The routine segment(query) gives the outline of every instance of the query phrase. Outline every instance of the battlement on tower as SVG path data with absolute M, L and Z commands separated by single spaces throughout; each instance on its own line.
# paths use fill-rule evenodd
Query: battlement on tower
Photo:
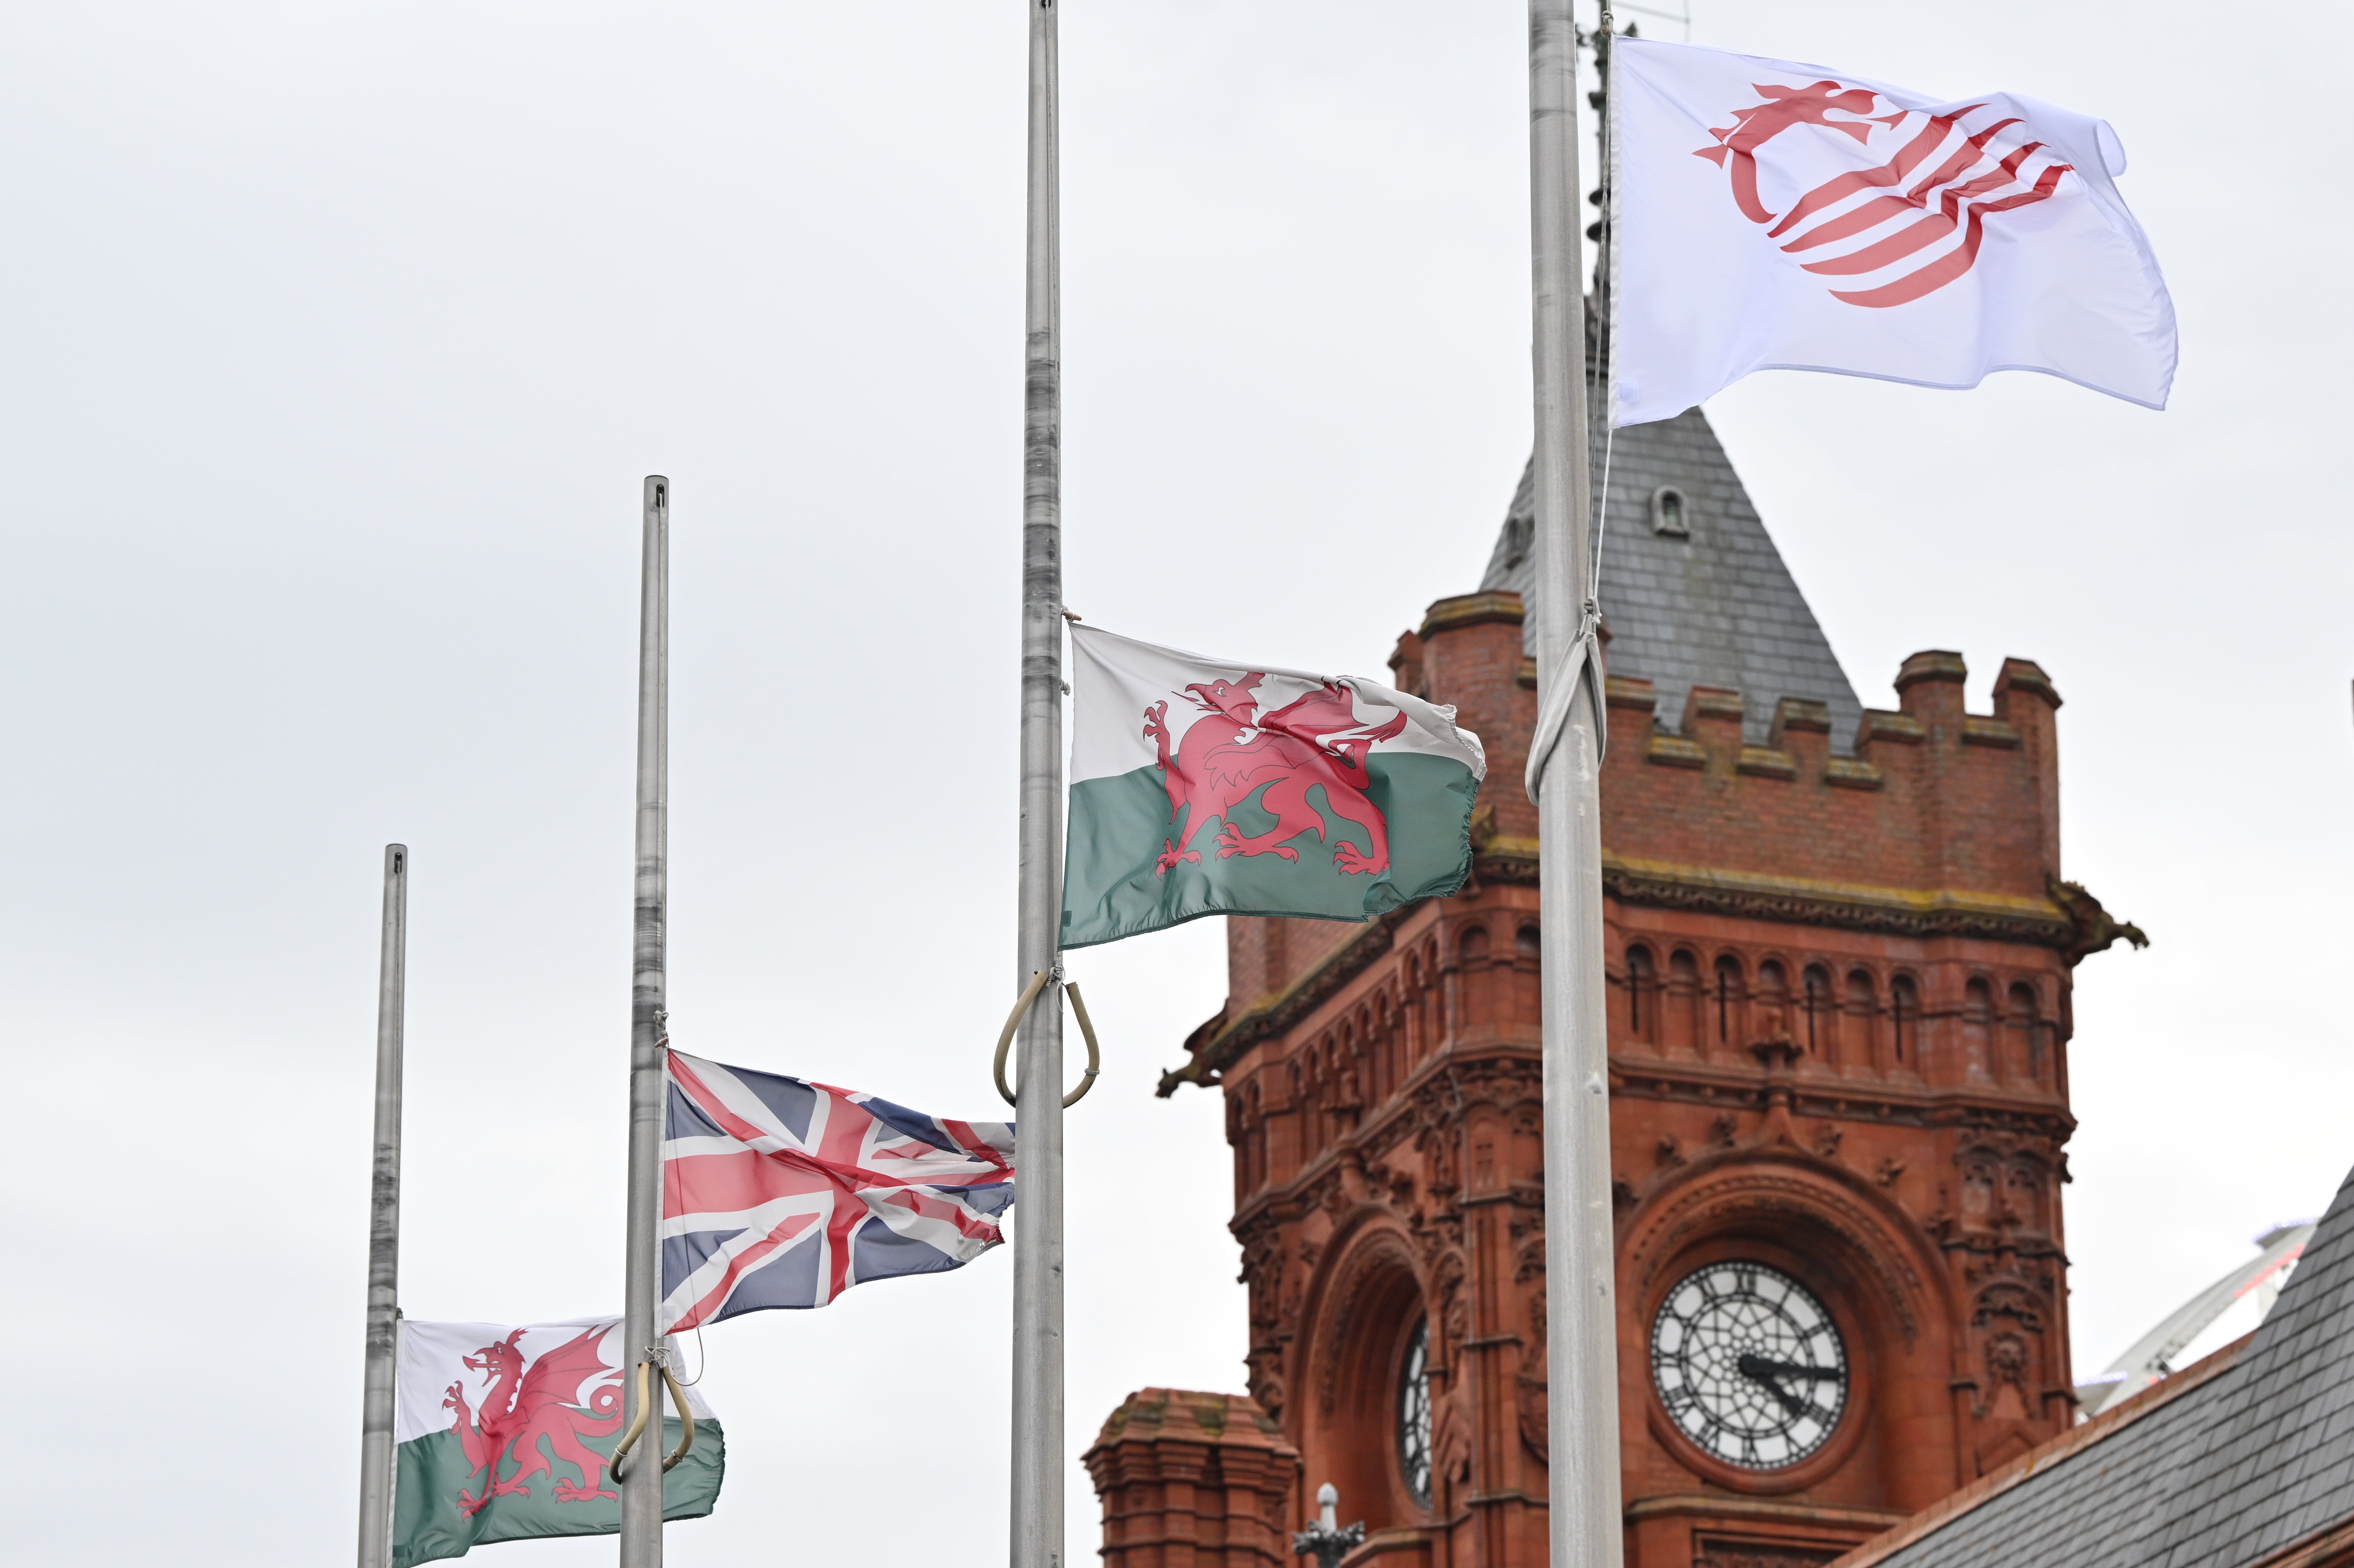
M 1861 907 L 1883 906 L 1893 921 L 1977 918 L 2024 937 L 2035 927 L 2064 934 L 2069 916 L 2052 890 L 2061 874 L 2055 713 L 2062 702 L 2050 677 L 2031 660 L 2004 661 L 1989 714 L 1964 711 L 1965 661 L 1956 652 L 1931 650 L 1910 657 L 1896 674 L 1897 706 L 1862 711 L 1851 754 L 1835 750 L 1829 706 L 1818 700 L 1697 683 L 1673 694 L 1678 723 L 1662 723 L 1663 694 L 1647 677 L 1610 675 L 1606 683 L 1610 737 L 1602 776 L 1603 843 L 1617 890 L 1664 895 L 1670 885 L 1685 887 L 1680 902 L 1758 908 L 1760 900 L 1811 894 Z M 1392 671 L 1419 694 L 1458 706 L 1460 722 L 1481 735 L 1490 764 L 1474 833 L 1489 876 L 1509 878 L 1535 860 L 1535 811 L 1518 786 L 1537 715 L 1533 680 L 1524 680 L 1516 594 L 1490 591 L 1436 602 L 1419 630 L 1401 636 Z M 1762 745 L 1744 736 L 1746 715 L 1763 707 L 1773 715 Z

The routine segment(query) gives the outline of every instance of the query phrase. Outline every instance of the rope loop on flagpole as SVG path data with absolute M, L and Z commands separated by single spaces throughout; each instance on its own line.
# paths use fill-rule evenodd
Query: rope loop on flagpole
M 610 1478 L 617 1485 L 622 1478 L 622 1461 L 642 1435 L 647 1424 L 651 1404 L 651 1386 L 648 1363 L 641 1361 L 635 1364 L 637 1401 L 636 1415 L 608 1461 L 607 1471 Z
M 657 1349 L 649 1351 L 650 1359 L 636 1362 L 638 1404 L 636 1416 L 608 1461 L 607 1469 L 610 1480 L 618 1485 L 624 1478 L 623 1459 L 644 1432 L 656 1404 L 651 1377 L 657 1365 L 683 1425 L 682 1441 L 675 1450 L 664 1457 L 662 1467 L 665 1473 L 677 1466 L 695 1446 L 695 1424 L 684 1393 L 669 1367 L 667 1351 Z
M 1009 1106 L 1016 1104 L 1016 1095 L 1005 1074 L 1013 1034 L 1043 990 L 1056 978 L 1052 971 L 1042 969 L 1034 972 L 1005 1022 L 994 1054 L 993 1075 L 998 1092 Z M 1067 994 L 1087 1050 L 1087 1063 L 1078 1086 L 1064 1097 L 1063 1107 L 1067 1109 L 1088 1093 L 1100 1072 L 1099 1046 L 1092 1023 L 1076 981 L 1058 981 Z
M 1601 73 L 1604 156 L 1600 172 L 1599 238 L 1596 290 L 1598 306 L 1606 313 L 1600 325 L 1601 365 L 1593 391 L 1601 400 L 1605 430 L 1602 471 L 1592 517 L 1592 535 L 1585 597 L 1573 636 L 1546 686 L 1523 782 L 1531 803 L 1537 803 L 1543 779 L 1582 686 L 1588 694 L 1595 715 L 1597 759 L 1607 751 L 1606 696 L 1599 642 L 1599 581 L 1610 501 L 1609 486 L 1616 427 L 1611 313 L 1615 313 L 1615 292 L 1612 289 L 1612 209 L 1615 204 L 1614 149 L 1609 133 L 1611 50 L 1615 43 L 1615 18 L 1607 0 L 1604 0 L 1595 46 L 1597 70 Z
M 1606 748 L 1606 715 L 1598 641 L 1599 617 L 1595 599 L 1589 597 L 1581 607 L 1578 625 L 1545 690 L 1524 779 L 1526 791 L 1532 803 L 1537 802 L 1543 774 L 1559 742 L 1580 688 L 1588 692 L 1596 717 L 1597 758 Z

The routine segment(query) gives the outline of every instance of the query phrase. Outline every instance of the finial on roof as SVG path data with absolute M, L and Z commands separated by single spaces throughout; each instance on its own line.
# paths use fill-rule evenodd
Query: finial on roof
M 1319 1522 L 1292 1535 L 1294 1555 L 1316 1557 L 1318 1568 L 1336 1568 L 1343 1557 L 1364 1540 L 1365 1527 L 1362 1520 L 1341 1528 L 1337 1524 L 1339 1494 L 1336 1487 L 1329 1482 L 1320 1486 L 1316 1496 L 1320 1508 Z

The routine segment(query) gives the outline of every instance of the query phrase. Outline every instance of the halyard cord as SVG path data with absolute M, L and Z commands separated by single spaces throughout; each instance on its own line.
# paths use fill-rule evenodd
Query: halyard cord
M 638 1414 L 608 1461 L 607 1473 L 616 1484 L 623 1478 L 622 1461 L 644 1430 L 655 1404 L 650 1373 L 657 1364 L 683 1425 L 682 1441 L 676 1450 L 663 1457 L 663 1468 L 665 1473 L 681 1462 L 695 1445 L 695 1423 L 683 1389 L 669 1368 L 667 1352 L 659 1349 L 649 1350 L 650 1359 L 638 1361 L 635 1369 L 638 1375 Z
M 1600 390 L 1605 404 L 1606 439 L 1598 505 L 1595 508 L 1592 556 L 1587 582 L 1592 589 L 1581 607 L 1578 628 L 1545 689 L 1547 697 L 1534 735 L 1524 782 L 1531 802 L 1537 803 L 1543 778 L 1581 683 L 1588 688 L 1596 721 L 1597 758 L 1606 753 L 1607 722 L 1598 642 L 1598 587 L 1609 503 L 1609 480 L 1615 439 L 1615 400 L 1609 362 L 1613 323 L 1606 320 L 1598 337 L 1604 348 Z M 1602 191 L 1597 292 L 1615 313 L 1615 290 L 1610 288 L 1612 220 L 1615 195 L 1612 163 L 1616 145 L 1606 128 L 1601 171 Z M 1597 61 L 1607 73 L 1614 16 L 1607 4 L 1602 9 Z M 1603 81 L 1603 114 L 1613 112 L 1607 75 Z
M 682 1384 L 670 1376 L 666 1351 L 661 1360 L 665 1378 L 674 1390 L 699 1384 L 707 1370 L 707 1357 L 699 1323 L 695 1330 L 698 1351 L 698 1370 L 696 1377 Z M 685 1437 L 678 1453 L 666 1460 L 665 1470 L 675 1465 L 692 1445 L 693 1419 L 682 1400 L 678 1407 L 686 1427 Z M 655 1014 L 659 1049 L 666 1053 L 670 1048 L 667 1010 Z M 611 1463 L 616 1466 L 638 1430 L 634 1427 L 630 1436 L 617 1447 Z M 620 1479 L 616 1469 L 615 1479 Z
M 707 1355 L 703 1341 L 701 1326 L 698 1322 L 695 1329 L 696 1340 L 698 1349 L 698 1372 L 695 1379 L 684 1381 L 681 1386 L 691 1387 L 699 1383 L 707 1371 Z
M 1001 1033 L 993 1062 L 993 1075 L 998 1091 L 1009 1106 L 1016 1103 L 1015 1092 L 1007 1080 L 1005 1068 L 1013 1034 L 1039 994 L 1050 981 L 1060 984 L 1068 996 L 1087 1049 L 1088 1065 L 1084 1069 L 1080 1085 L 1064 1097 L 1063 1106 L 1066 1109 L 1087 1095 L 1099 1073 L 1100 1062 L 1099 1049 L 1092 1023 L 1076 982 L 1062 980 L 1059 961 L 1055 969 L 1034 971 L 1031 980 L 1020 995 Z
M 1592 560 L 1588 581 L 1591 598 L 1598 602 L 1599 580 L 1609 506 L 1609 480 L 1615 437 L 1615 324 L 1616 293 L 1612 248 L 1615 199 L 1616 138 L 1608 122 L 1616 105 L 1610 78 L 1615 49 L 1612 33 L 1615 20 L 1610 5 L 1605 0 L 1599 17 L 1606 47 L 1598 54 L 1603 78 L 1600 229 L 1598 263 L 1602 286 L 1598 291 L 1607 312 L 1599 337 L 1602 346 L 1603 396 L 1606 428 L 1605 458 L 1599 492 L 1600 503 L 1596 511 Z M 1606 717 L 1603 717 L 1604 741 L 1606 747 Z

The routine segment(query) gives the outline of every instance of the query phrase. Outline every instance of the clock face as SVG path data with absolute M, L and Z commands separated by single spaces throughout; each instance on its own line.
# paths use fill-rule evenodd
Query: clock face
M 1760 1263 L 1727 1262 L 1694 1270 L 1671 1289 L 1659 1309 L 1652 1331 L 1651 1360 L 1655 1384 L 1670 1419 L 1699 1447 L 1717 1458 L 1749 1470 L 1773 1470 L 1793 1465 L 1820 1447 L 1840 1422 L 1848 1393 L 1848 1362 L 1841 1337 L 1824 1305 L 1790 1276 Z

